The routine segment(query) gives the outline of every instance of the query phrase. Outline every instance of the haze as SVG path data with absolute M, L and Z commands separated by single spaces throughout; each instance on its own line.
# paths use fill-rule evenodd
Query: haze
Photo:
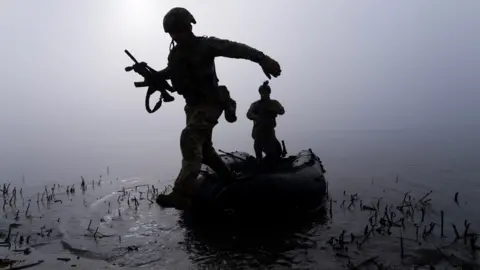
M 419 128 L 429 128 L 470 131 L 478 128 L 480 71 L 480 1 L 274 1 L 196 1 L 129 1 L 125 0 L 43 1 L 0 1 L 0 49 L 2 53 L 0 113 L 0 180 L 14 180 L 26 173 L 29 179 L 79 179 L 79 175 L 95 176 L 109 164 L 114 173 L 126 176 L 173 177 L 180 165 L 179 135 L 185 123 L 183 99 L 175 94 L 176 102 L 165 104 L 156 114 L 148 115 L 143 106 L 145 89 L 134 89 L 133 82 L 142 79 L 137 74 L 124 72 L 124 68 L 132 62 L 123 52 L 126 48 L 138 59 L 159 70 L 166 65 L 170 38 L 162 29 L 162 17 L 173 6 L 183 6 L 190 10 L 198 21 L 193 30 L 198 35 L 209 35 L 245 43 L 262 51 L 279 61 L 283 71 L 282 76 L 271 81 L 272 97 L 282 102 L 286 109 L 286 115 L 279 118 L 277 131 L 280 138 L 287 138 L 295 150 L 312 147 L 302 144 L 305 138 L 319 136 L 326 130 L 399 130 Z M 252 151 L 251 122 L 244 117 L 249 105 L 258 98 L 258 87 L 266 78 L 257 64 L 248 61 L 220 58 L 216 62 L 221 83 L 227 85 L 238 104 L 239 122 L 230 125 L 222 118 L 214 133 L 214 145 L 219 149 Z

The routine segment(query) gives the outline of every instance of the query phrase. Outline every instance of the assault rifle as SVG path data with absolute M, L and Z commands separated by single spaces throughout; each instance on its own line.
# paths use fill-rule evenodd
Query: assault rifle
M 150 67 L 144 62 L 138 62 L 128 50 L 125 50 L 125 53 L 132 59 L 135 64 L 131 66 L 126 67 L 124 71 L 129 72 L 135 69 L 137 73 L 144 77 L 144 82 L 134 82 L 135 87 L 148 87 L 145 100 L 145 107 L 148 113 L 152 113 L 158 110 L 162 106 L 162 101 L 169 102 L 174 101 L 174 97 L 170 95 L 167 91 L 174 92 L 174 90 L 165 79 L 158 78 L 157 71 Z M 156 91 L 160 91 L 161 95 L 159 100 L 152 110 L 150 107 L 150 96 Z

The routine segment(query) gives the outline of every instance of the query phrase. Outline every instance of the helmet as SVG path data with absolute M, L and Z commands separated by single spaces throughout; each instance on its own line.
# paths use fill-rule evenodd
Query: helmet
M 165 32 L 168 33 L 181 30 L 191 29 L 190 23 L 196 24 L 196 21 L 191 13 L 187 9 L 180 7 L 176 7 L 169 10 L 164 17 L 163 22 L 163 27 Z
M 264 82 L 259 88 L 259 92 L 267 92 L 269 94 L 271 93 L 271 89 L 269 85 L 269 81 L 268 80 Z

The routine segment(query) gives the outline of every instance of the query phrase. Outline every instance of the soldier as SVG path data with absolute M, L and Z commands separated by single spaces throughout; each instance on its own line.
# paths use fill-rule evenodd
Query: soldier
M 212 131 L 223 111 L 228 122 L 236 122 L 236 103 L 230 96 L 228 90 L 225 86 L 219 86 L 215 69 L 214 58 L 221 56 L 225 57 L 250 60 L 259 64 L 268 78 L 280 76 L 281 72 L 280 64 L 260 51 L 244 44 L 214 37 L 198 37 L 192 31 L 192 24 L 197 24 L 190 11 L 180 7 L 175 7 L 166 14 L 163 21 L 164 31 L 170 34 L 172 41 L 167 68 L 158 72 L 159 78 L 170 79 L 174 90 L 185 98 L 186 127 L 182 131 L 180 138 L 180 144 L 182 155 L 182 167 L 170 194 L 157 197 L 157 202 L 164 207 L 174 207 L 181 209 L 188 207 L 202 163 L 212 168 L 220 177 L 232 181 L 234 176 L 218 155 L 213 147 L 212 140 Z
M 284 107 L 276 100 L 270 99 L 271 89 L 266 80 L 259 88 L 261 99 L 252 103 L 247 113 L 247 118 L 253 121 L 254 125 L 252 131 L 252 137 L 254 140 L 255 155 L 259 164 L 262 160 L 262 151 L 266 154 L 265 160 L 270 164 L 280 158 L 282 153 L 282 149 L 280 143 L 276 137 L 275 133 L 276 121 L 276 117 L 285 113 Z

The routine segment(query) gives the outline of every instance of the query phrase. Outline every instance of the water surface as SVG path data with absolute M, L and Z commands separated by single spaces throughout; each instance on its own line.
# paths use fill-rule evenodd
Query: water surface
M 286 140 L 290 152 L 311 147 L 320 157 L 326 166 L 332 209 L 331 213 L 328 199 L 324 210 L 312 219 L 295 222 L 288 220 L 264 227 L 260 225 L 246 228 L 206 221 L 200 222 L 183 218 L 177 210 L 162 209 L 148 199 L 152 196 L 152 185 L 160 190 L 170 183 L 172 178 L 154 179 L 158 176 L 127 177 L 116 174 L 116 167 L 104 168 L 96 172 L 88 172 L 85 177 L 87 189 L 84 193 L 80 188 L 80 175 L 73 175 L 68 179 L 55 179 L 34 181 L 30 175 L 23 181 L 21 177 L 11 182 L 10 195 L 14 186 L 17 190 L 17 199 L 11 206 L 8 201 L 3 210 L 4 217 L 0 223 L 0 231 L 5 235 L 11 222 L 22 224 L 11 234 L 31 235 L 29 243 L 35 256 L 60 257 L 68 253 L 74 259 L 63 264 L 68 265 L 91 261 L 130 268 L 141 267 L 156 269 L 169 266 L 173 268 L 256 268 L 343 269 L 350 262 L 356 265 L 369 258 L 378 255 L 376 262 L 386 266 L 409 267 L 415 264 L 450 265 L 437 250 L 454 254 L 453 263 L 463 260 L 472 263 L 476 261 L 462 239 L 452 244 L 454 237 L 452 222 L 463 234 L 465 219 L 470 223 L 470 232 L 478 232 L 480 222 L 475 199 L 480 193 L 480 185 L 476 178 L 480 175 L 480 147 L 478 133 L 467 130 L 460 132 L 453 130 L 410 131 L 322 131 L 315 137 Z M 355 241 L 362 241 L 365 226 L 369 223 L 370 211 L 360 211 L 361 204 L 374 206 L 380 201 L 381 213 L 386 205 L 400 205 L 407 190 L 415 203 L 428 192 L 424 218 L 421 223 L 421 210 L 417 209 L 413 219 L 405 223 L 405 229 L 392 228 L 392 235 L 376 233 L 359 248 Z M 338 237 L 344 229 L 346 240 L 353 234 L 356 240 L 347 245 L 348 250 L 337 250 L 327 242 L 332 237 Z M 17 247 L 0 247 L 1 255 L 32 258 L 10 250 L 21 250 L 28 246 L 17 239 Z M 46 184 L 49 194 L 55 182 L 55 198 L 49 204 L 45 198 L 37 203 L 37 197 L 41 199 Z M 433 233 L 425 238 L 421 236 L 424 226 L 429 226 L 431 221 L 436 223 Z M 440 210 L 445 212 L 445 238 L 440 238 Z M 162 166 L 163 175 L 175 175 L 176 171 L 170 166 Z M 400 230 L 404 238 L 404 259 L 400 258 Z M 420 227 L 420 240 L 416 241 L 415 223 Z M 358 194 L 358 199 L 350 206 L 351 194 Z M 58 168 L 64 176 L 68 174 L 69 168 Z M 127 170 L 136 171 L 132 164 Z M 458 191 L 457 203 L 453 198 Z M 139 200 L 136 207 L 133 198 Z M 70 193 L 73 183 L 75 192 Z

